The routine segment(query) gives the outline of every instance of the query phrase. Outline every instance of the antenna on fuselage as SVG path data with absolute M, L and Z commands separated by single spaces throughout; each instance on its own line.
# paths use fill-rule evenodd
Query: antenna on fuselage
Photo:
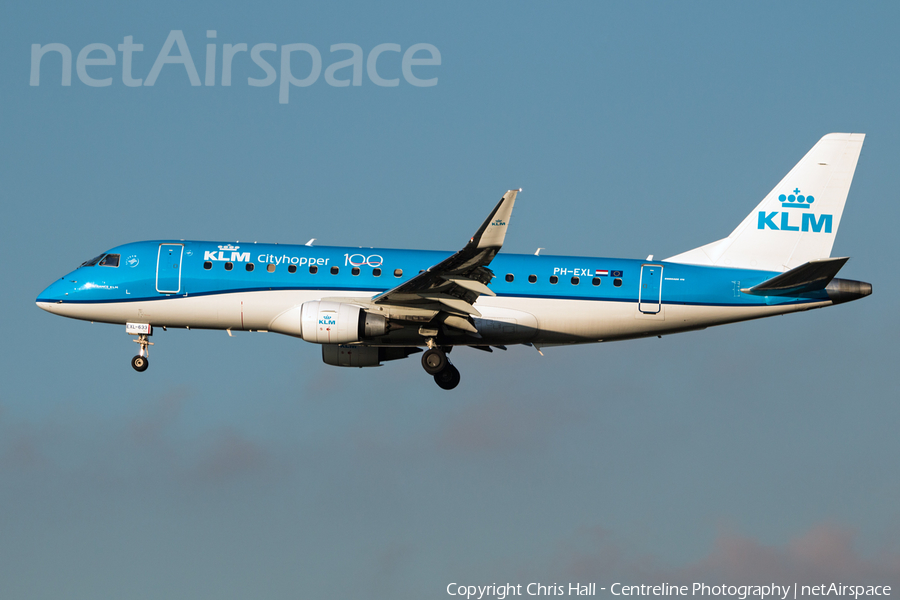
M 307 246 L 313 246 L 313 242 L 314 242 L 316 238 L 312 238 L 304 245 Z
M 541 251 L 542 250 L 546 248 L 538 248 L 534 254 L 535 256 L 539 256 Z

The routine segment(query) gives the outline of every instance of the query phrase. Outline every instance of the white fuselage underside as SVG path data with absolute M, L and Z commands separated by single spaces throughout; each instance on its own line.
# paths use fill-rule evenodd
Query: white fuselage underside
M 476 345 L 487 344 L 512 344 L 529 342 L 544 345 L 576 344 L 627 339 L 686 331 L 722 324 L 830 306 L 830 301 L 758 306 L 732 306 L 661 304 L 658 313 L 641 313 L 636 302 L 623 302 L 565 299 L 481 296 L 475 305 L 483 316 L 474 320 L 480 335 L 459 335 L 455 343 Z M 159 326 L 230 330 L 269 331 L 274 319 L 305 302 L 336 294 L 313 290 L 303 291 L 257 291 L 170 298 L 150 301 L 96 303 L 40 303 L 41 308 L 58 315 L 84 320 L 120 324 L 135 322 Z M 421 338 L 413 328 L 406 332 L 401 330 L 374 345 L 422 345 Z M 345 292 L 342 297 L 371 298 L 371 293 Z M 300 332 L 280 332 L 298 336 Z

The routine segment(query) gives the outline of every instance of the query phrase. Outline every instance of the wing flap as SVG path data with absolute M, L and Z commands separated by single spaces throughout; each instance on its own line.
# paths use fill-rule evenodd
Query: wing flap
M 445 280 L 449 282 L 460 286 L 464 288 L 482 295 L 496 296 L 496 294 L 489 287 L 477 280 L 459 277 L 444 277 Z
M 471 304 L 461 299 L 449 295 L 439 294 L 427 295 L 423 294 L 421 297 L 430 301 L 436 301 L 448 308 L 453 312 L 457 312 L 480 317 L 481 313 Z
M 460 316 L 452 315 L 448 315 L 444 320 L 445 325 L 470 333 L 477 334 L 478 332 L 476 328 L 467 319 Z

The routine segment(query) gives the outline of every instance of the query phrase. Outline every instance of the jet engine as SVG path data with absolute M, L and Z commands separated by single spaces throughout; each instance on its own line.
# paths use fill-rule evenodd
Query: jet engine
M 351 304 L 327 301 L 310 301 L 302 304 L 300 312 L 300 331 L 302 339 L 308 342 L 323 344 L 344 344 L 386 335 L 390 328 L 388 321 L 384 316 L 369 313 L 360 307 Z

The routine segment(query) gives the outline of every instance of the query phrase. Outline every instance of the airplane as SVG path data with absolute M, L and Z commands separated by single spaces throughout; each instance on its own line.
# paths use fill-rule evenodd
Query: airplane
M 131 366 L 138 372 L 146 371 L 154 327 L 275 332 L 321 345 L 323 362 L 341 367 L 374 367 L 421 352 L 421 365 L 442 389 L 454 389 L 460 381 L 460 373 L 447 357 L 457 345 L 490 352 L 513 345 L 543 347 L 615 341 L 699 330 L 712 326 L 826 307 L 871 295 L 872 284 L 835 277 L 849 258 L 830 256 L 865 134 L 835 133 L 825 135 L 727 237 L 660 261 L 594 257 L 500 254 L 519 189 L 508 190 L 464 247 L 456 252 L 323 246 L 241 243 L 174 240 L 144 241 L 117 246 L 86 262 L 45 289 L 35 301 L 45 311 L 70 318 L 122 325 L 140 346 Z

